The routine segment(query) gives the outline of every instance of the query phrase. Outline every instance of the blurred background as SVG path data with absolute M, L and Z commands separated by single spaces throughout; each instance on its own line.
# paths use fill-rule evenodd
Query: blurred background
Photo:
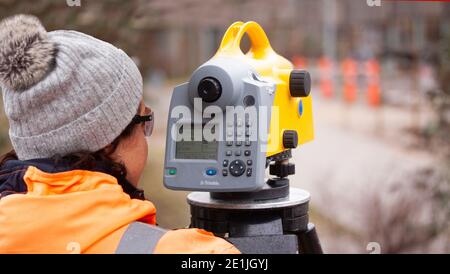
M 380 7 L 369 7 L 366 0 L 176 0 L 80 1 L 81 6 L 70 7 L 66 0 L 40 0 L 32 1 L 0 0 L 0 19 L 19 13 L 34 14 L 40 18 L 48 30 L 69 29 L 81 31 L 107 41 L 121 48 L 134 58 L 145 80 L 145 100 L 156 114 L 156 128 L 149 142 L 150 156 L 141 185 L 158 209 L 158 224 L 170 228 L 186 227 L 189 223 L 189 211 L 185 199 L 187 193 L 165 190 L 162 183 L 166 122 L 171 94 L 174 86 L 188 80 L 194 69 L 213 56 L 227 27 L 235 21 L 256 21 L 264 27 L 275 50 L 292 61 L 296 67 L 309 70 L 314 81 L 312 93 L 314 102 L 315 140 L 294 151 L 297 174 L 291 179 L 292 185 L 311 191 L 311 220 L 316 223 L 325 253 L 370 253 L 372 246 L 379 246 L 382 253 L 450 253 L 450 3 L 395 1 L 382 0 Z M 7 120 L 0 111 L 0 153 L 10 150 Z M 244 51 L 250 47 L 247 39 L 241 45 Z

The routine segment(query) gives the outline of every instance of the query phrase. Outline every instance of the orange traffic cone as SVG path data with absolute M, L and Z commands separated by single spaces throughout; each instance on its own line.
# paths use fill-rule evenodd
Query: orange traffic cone
M 353 103 L 357 98 L 357 63 L 351 58 L 347 58 L 342 61 L 341 66 L 343 76 L 343 80 L 344 84 L 343 89 L 344 100 L 348 103 Z
M 375 59 L 369 59 L 369 60 L 365 62 L 365 69 L 367 80 L 367 101 L 370 106 L 375 107 L 379 107 L 381 103 L 381 99 L 380 78 L 380 67 L 378 61 Z

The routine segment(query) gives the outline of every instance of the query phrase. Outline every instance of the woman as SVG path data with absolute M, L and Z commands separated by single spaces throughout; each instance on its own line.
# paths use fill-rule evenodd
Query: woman
M 26 15 L 19 15 L 0 21 L 0 83 L 3 94 L 4 107 L 10 125 L 9 134 L 14 150 L 3 156 L 0 162 L 0 253 L 240 253 L 232 244 L 205 231 L 197 229 L 183 229 L 172 231 L 165 231 L 154 226 L 156 210 L 151 202 L 144 200 L 142 191 L 136 188 L 142 174 L 148 154 L 146 139 L 151 134 L 153 126 L 153 113 L 143 104 L 142 78 L 135 64 L 124 52 L 105 42 L 75 31 L 46 31 L 37 18 Z

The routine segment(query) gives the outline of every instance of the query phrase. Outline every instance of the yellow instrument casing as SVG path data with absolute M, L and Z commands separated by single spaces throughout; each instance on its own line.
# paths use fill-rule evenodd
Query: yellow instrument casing
M 275 96 L 272 108 L 267 149 L 267 157 L 280 153 L 286 150 L 283 144 L 283 133 L 287 130 L 293 130 L 297 132 L 298 140 L 298 144 L 302 144 L 312 140 L 314 136 L 312 108 L 312 99 L 310 94 L 304 97 L 295 97 L 291 96 L 290 88 L 291 74 L 293 70 L 293 65 L 290 61 L 276 53 L 272 48 L 266 34 L 260 25 L 252 21 L 247 22 L 235 22 L 229 27 L 224 35 L 220 46 L 217 52 L 213 58 L 224 57 L 232 57 L 247 63 L 254 69 L 255 69 L 264 80 L 274 82 L 276 86 Z M 240 48 L 240 44 L 244 34 L 247 34 L 251 42 L 251 46 L 248 52 L 244 54 Z

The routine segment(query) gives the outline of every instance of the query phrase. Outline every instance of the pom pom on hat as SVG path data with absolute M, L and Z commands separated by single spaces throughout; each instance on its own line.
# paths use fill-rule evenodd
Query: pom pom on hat
M 0 22 L 0 83 L 6 88 L 17 91 L 24 90 L 32 86 L 44 78 L 48 72 L 52 69 L 55 63 L 55 55 L 57 51 L 56 45 L 48 39 L 47 32 L 40 22 L 36 17 L 29 15 L 18 15 L 9 17 Z
M 62 156 L 82 151 L 94 152 L 104 148 L 116 139 L 130 123 L 135 115 L 142 99 L 143 93 L 142 77 L 135 63 L 121 50 L 110 44 L 83 33 L 71 30 L 59 30 L 47 32 L 36 17 L 25 15 L 17 15 L 0 22 L 0 83 L 4 105 L 4 110 L 9 122 L 9 137 L 19 160 L 51 158 L 57 155 Z

